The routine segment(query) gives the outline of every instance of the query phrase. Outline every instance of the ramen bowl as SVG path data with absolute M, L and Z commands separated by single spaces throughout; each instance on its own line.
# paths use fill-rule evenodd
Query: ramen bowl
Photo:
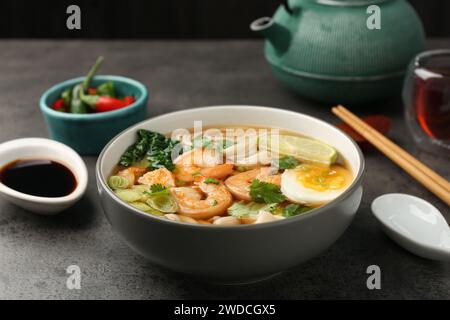
M 105 215 L 113 228 L 132 249 L 153 263 L 175 271 L 213 282 L 224 283 L 239 283 L 256 281 L 294 267 L 322 253 L 340 237 L 350 224 L 360 205 L 362 194 L 361 182 L 364 169 L 364 160 L 359 148 L 347 135 L 330 124 L 304 114 L 272 108 L 248 106 L 216 106 L 192 109 L 167 114 L 144 121 L 122 132 L 107 144 L 98 158 L 96 169 L 97 185 Z M 204 127 L 231 125 L 241 125 L 275 127 L 293 131 L 325 142 L 335 147 L 346 161 L 353 174 L 353 180 L 346 190 L 333 201 L 305 214 L 268 223 L 247 225 L 225 226 L 180 223 L 156 216 L 149 215 L 136 209 L 119 199 L 108 186 L 107 179 L 116 166 L 122 153 L 135 141 L 136 131 L 140 129 L 169 133 L 176 129 L 194 127 L 194 121 L 201 121 Z

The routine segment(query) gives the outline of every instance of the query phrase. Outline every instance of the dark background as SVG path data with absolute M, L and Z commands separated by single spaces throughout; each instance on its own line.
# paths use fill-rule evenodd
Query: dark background
M 279 4 L 280 0 L 80 0 L 0 0 L 0 37 L 5 38 L 201 38 L 247 38 L 256 37 L 249 30 L 248 25 L 254 19 L 262 16 L 271 15 Z M 424 23 L 428 37 L 450 37 L 450 0 L 411 0 L 410 3 L 416 8 Z M 82 30 L 71 31 L 66 28 L 66 7 L 71 4 L 76 4 L 81 7 L 82 15 Z

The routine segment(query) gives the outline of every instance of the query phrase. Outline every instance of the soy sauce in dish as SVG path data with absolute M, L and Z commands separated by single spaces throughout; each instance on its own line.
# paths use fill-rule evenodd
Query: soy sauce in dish
M 60 163 L 55 161 L 43 159 L 26 159 L 21 160 L 16 160 L 4 166 L 0 170 L 0 182 L 12 189 L 30 195 L 44 197 L 60 197 L 67 196 L 76 189 L 77 181 L 72 171 Z

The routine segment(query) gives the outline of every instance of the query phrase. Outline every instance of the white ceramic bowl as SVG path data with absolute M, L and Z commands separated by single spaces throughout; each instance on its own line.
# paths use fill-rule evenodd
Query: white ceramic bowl
M 361 179 L 363 174 L 364 160 L 359 148 L 350 138 L 337 128 L 318 119 L 299 113 L 272 108 L 244 106 L 222 106 L 192 109 L 163 115 L 140 123 L 126 130 L 114 138 L 104 149 L 98 159 L 96 170 L 97 183 L 102 205 L 107 218 L 116 232 L 122 237 L 129 246 L 152 262 L 179 272 L 216 282 L 227 283 L 246 282 L 264 278 L 295 266 L 319 254 L 335 242 L 350 224 L 359 206 L 362 195 Z M 225 227 L 179 223 L 140 212 L 119 199 L 108 187 L 106 182 L 122 153 L 135 141 L 137 129 L 145 129 L 166 133 L 178 128 L 191 128 L 197 120 L 203 121 L 203 126 L 241 124 L 277 127 L 298 132 L 316 138 L 336 147 L 349 163 L 354 175 L 353 182 L 343 194 L 330 203 L 303 215 L 264 224 Z
M 52 140 L 40 138 L 23 138 L 10 141 L 0 144 L 0 168 L 13 161 L 20 159 L 47 159 L 56 161 L 64 165 L 72 171 L 77 180 L 77 185 L 75 190 L 69 195 L 62 197 L 40 197 L 22 193 L 8 187 L 0 182 L 0 195 L 7 200 L 29 211 L 46 215 L 50 215 L 58 213 L 66 209 L 71 206 L 82 197 L 85 192 L 87 187 L 88 177 L 86 166 L 80 156 L 71 148 L 61 143 Z

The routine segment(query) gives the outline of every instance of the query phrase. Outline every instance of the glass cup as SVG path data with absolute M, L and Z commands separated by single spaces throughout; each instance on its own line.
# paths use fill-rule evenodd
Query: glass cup
M 405 115 L 408 126 L 415 140 L 423 148 L 431 151 L 444 150 L 450 151 L 450 50 L 434 50 L 423 52 L 415 57 L 410 66 L 407 74 L 403 91 L 403 98 L 405 109 Z

